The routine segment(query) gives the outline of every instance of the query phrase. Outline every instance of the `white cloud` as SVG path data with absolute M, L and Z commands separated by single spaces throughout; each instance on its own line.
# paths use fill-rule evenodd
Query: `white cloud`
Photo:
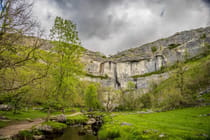
M 60 16 L 64 18 L 70 19 L 77 24 L 80 38 L 81 38 L 83 46 L 94 51 L 100 51 L 106 54 L 113 54 L 122 50 L 133 47 L 137 47 L 141 44 L 171 35 L 177 32 L 194 28 L 205 27 L 209 21 L 210 10 L 206 3 L 201 0 L 177 0 L 173 1 L 165 0 L 160 1 L 156 0 L 146 1 L 148 0 L 125 0 L 119 1 L 89 0 L 85 1 L 79 0 L 36 0 L 33 11 L 35 16 L 37 16 L 41 23 L 48 33 L 51 27 L 52 27 L 55 16 Z

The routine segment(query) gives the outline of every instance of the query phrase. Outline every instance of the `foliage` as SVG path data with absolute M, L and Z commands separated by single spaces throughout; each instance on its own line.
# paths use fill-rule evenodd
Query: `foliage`
M 124 91 L 122 88 L 119 92 L 120 94 L 119 103 L 119 107 L 118 105 L 117 109 L 122 110 L 134 110 L 139 108 L 140 105 L 141 107 L 141 105 L 138 101 L 138 95 L 139 97 L 138 92 L 139 92 L 136 88 L 136 86 L 134 82 L 130 81 L 127 83 L 127 87 Z
M 7 122 L 0 121 L 0 127 L 4 127 L 10 124 L 12 124 L 17 121 L 31 119 L 39 118 L 43 118 L 46 117 L 47 114 L 43 112 L 36 110 L 30 110 L 26 111 L 18 112 L 18 113 L 14 115 L 13 112 L 14 111 L 0 111 L 0 116 L 4 116 L 10 120 L 11 121 Z
M 55 47 L 54 46 L 53 50 L 55 53 L 55 57 L 56 59 L 48 63 L 53 66 L 51 68 L 52 79 L 52 83 L 54 87 L 49 96 L 52 97 L 52 104 L 54 104 L 53 101 L 57 102 L 57 103 L 64 112 L 64 108 L 66 108 L 69 104 L 70 100 L 66 101 L 67 98 L 73 96 L 77 89 L 77 85 L 79 81 L 78 75 L 82 75 L 82 66 L 79 59 L 81 54 L 83 50 L 79 45 L 80 44 L 77 31 L 76 30 L 76 25 L 72 23 L 73 22 L 69 20 L 65 20 L 60 17 L 56 17 L 55 20 L 54 25 L 50 31 L 50 35 L 51 39 L 57 40 L 52 42 Z
M 102 88 L 101 95 L 102 93 L 102 98 L 104 98 L 100 101 L 103 103 L 103 106 L 106 112 L 110 112 L 114 110 L 117 106 L 118 103 L 119 105 L 119 100 L 120 96 L 119 91 L 114 89 L 115 88 L 109 87 L 105 87 L 107 88 Z
M 199 92 L 208 88 L 210 79 L 209 78 L 210 73 L 209 72 L 209 56 L 206 57 L 202 58 L 201 58 L 194 61 L 189 61 L 185 64 L 178 64 L 176 69 L 171 73 L 171 77 L 168 79 L 162 82 L 157 86 L 153 87 L 153 89 L 149 92 L 147 94 L 143 95 L 138 98 L 139 102 L 139 104 L 142 104 L 142 108 L 150 108 L 150 107 L 154 108 L 158 108 L 164 110 L 168 110 L 176 108 L 195 105 L 197 103 L 197 97 Z M 145 97 L 148 102 L 144 101 Z
M 60 17 L 56 17 L 54 23 L 54 25 L 50 31 L 51 34 L 50 35 L 51 39 L 59 41 L 59 43 L 63 42 L 71 44 L 75 44 L 79 45 L 80 43 L 77 30 L 76 29 L 76 25 L 72 23 L 72 21 L 71 20 L 67 20 Z
M 66 124 L 70 125 L 79 124 L 83 124 L 87 122 L 88 121 L 88 117 L 85 115 L 77 115 L 75 116 L 71 116 L 67 117 Z
M 66 128 L 68 126 L 66 124 L 52 121 L 50 121 L 42 123 L 42 125 L 47 125 L 51 127 L 55 130 L 61 130 Z
M 151 49 L 151 50 L 154 54 L 157 50 L 157 46 L 152 46 Z
M 100 102 L 99 104 L 97 89 L 95 84 L 91 84 L 86 88 L 85 95 L 85 102 L 86 106 L 90 109 L 88 110 L 94 110 L 100 107 Z
M 209 112 L 210 108 L 209 105 L 205 107 L 197 107 L 181 109 L 165 112 L 145 114 L 141 114 L 133 112 L 128 113 L 124 112 L 114 113 L 108 117 L 112 119 L 106 119 L 105 123 L 102 127 L 99 132 L 99 139 L 107 139 L 114 136 L 114 139 L 124 140 L 137 139 L 209 139 L 209 121 L 210 116 L 204 116 Z M 125 122 L 131 125 L 121 125 Z M 159 137 L 162 135 L 164 137 Z
M 22 139 L 33 140 L 33 133 L 31 131 L 27 130 L 23 130 L 18 133 L 18 138 Z
M 205 39 L 206 38 L 206 34 L 205 33 L 201 35 L 200 38 L 201 39 Z

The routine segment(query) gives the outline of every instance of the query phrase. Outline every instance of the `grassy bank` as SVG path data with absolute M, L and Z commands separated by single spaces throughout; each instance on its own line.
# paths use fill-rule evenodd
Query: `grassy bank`
M 103 140 L 108 138 L 113 139 L 125 140 L 146 139 L 205 139 L 210 138 L 210 115 L 206 115 L 210 113 L 210 105 L 205 107 L 197 107 L 181 109 L 165 112 L 145 114 L 133 113 L 114 113 L 109 116 L 113 117 L 107 117 L 105 123 L 99 133 L 99 137 Z
M 0 128 L 16 123 L 21 122 L 19 121 L 30 120 L 28 121 L 38 118 L 46 118 L 47 116 L 47 112 L 45 112 L 37 110 L 30 110 L 26 111 L 21 111 L 16 114 L 12 114 L 14 113 L 11 111 L 0 111 L 0 116 L 3 116 L 7 118 L 8 119 L 0 119 Z M 52 116 L 62 114 L 62 112 L 54 112 L 50 115 Z M 68 115 L 72 114 L 71 110 L 69 111 L 68 111 L 64 114 Z M 74 111 L 78 111 L 75 109 L 76 108 L 72 109 Z
M 15 123 L 19 121 L 27 120 L 31 120 L 37 118 L 43 118 L 47 116 L 47 113 L 36 110 L 32 110 L 25 112 L 21 112 L 17 114 L 14 115 L 12 111 L 0 111 L 0 116 L 3 116 L 7 118 L 8 120 L 9 121 L 0 120 L 0 128 L 4 127 L 11 124 Z

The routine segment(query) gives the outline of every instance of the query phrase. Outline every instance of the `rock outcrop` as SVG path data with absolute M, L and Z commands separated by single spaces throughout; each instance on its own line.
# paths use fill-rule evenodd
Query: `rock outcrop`
M 89 75 L 83 79 L 100 83 L 104 86 L 110 86 L 116 88 L 126 88 L 128 81 L 132 81 L 136 84 L 136 88 L 147 89 L 152 82 L 158 82 L 167 78 L 168 78 L 168 73 L 164 73 L 159 75 L 141 76 L 137 75 L 143 75 L 157 71 L 158 71 L 163 67 L 170 66 L 174 64 L 178 61 L 183 61 L 200 55 L 205 52 L 207 47 L 210 43 L 210 27 L 205 28 L 201 28 L 193 30 L 181 32 L 174 35 L 170 37 L 162 39 L 143 45 L 139 47 L 123 51 L 117 54 L 110 57 L 107 57 L 99 53 L 92 52 L 90 51 L 86 51 L 83 57 L 83 61 L 86 65 L 86 70 Z

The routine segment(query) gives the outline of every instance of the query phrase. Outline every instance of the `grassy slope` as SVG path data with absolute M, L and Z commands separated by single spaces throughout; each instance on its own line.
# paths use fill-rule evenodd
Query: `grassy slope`
M 188 108 L 176 110 L 165 112 L 146 114 L 119 113 L 115 113 L 111 119 L 109 118 L 105 124 L 99 132 L 99 136 L 103 139 L 108 138 L 106 137 L 112 138 L 116 137 L 116 139 L 128 140 L 131 139 L 206 139 L 207 134 L 209 139 L 210 135 L 210 116 L 204 116 L 204 114 L 210 113 L 210 106 L 205 107 L 200 107 Z M 132 124 L 129 126 L 122 126 L 121 123 L 126 122 Z M 162 134 L 164 134 L 163 138 L 158 137 Z

